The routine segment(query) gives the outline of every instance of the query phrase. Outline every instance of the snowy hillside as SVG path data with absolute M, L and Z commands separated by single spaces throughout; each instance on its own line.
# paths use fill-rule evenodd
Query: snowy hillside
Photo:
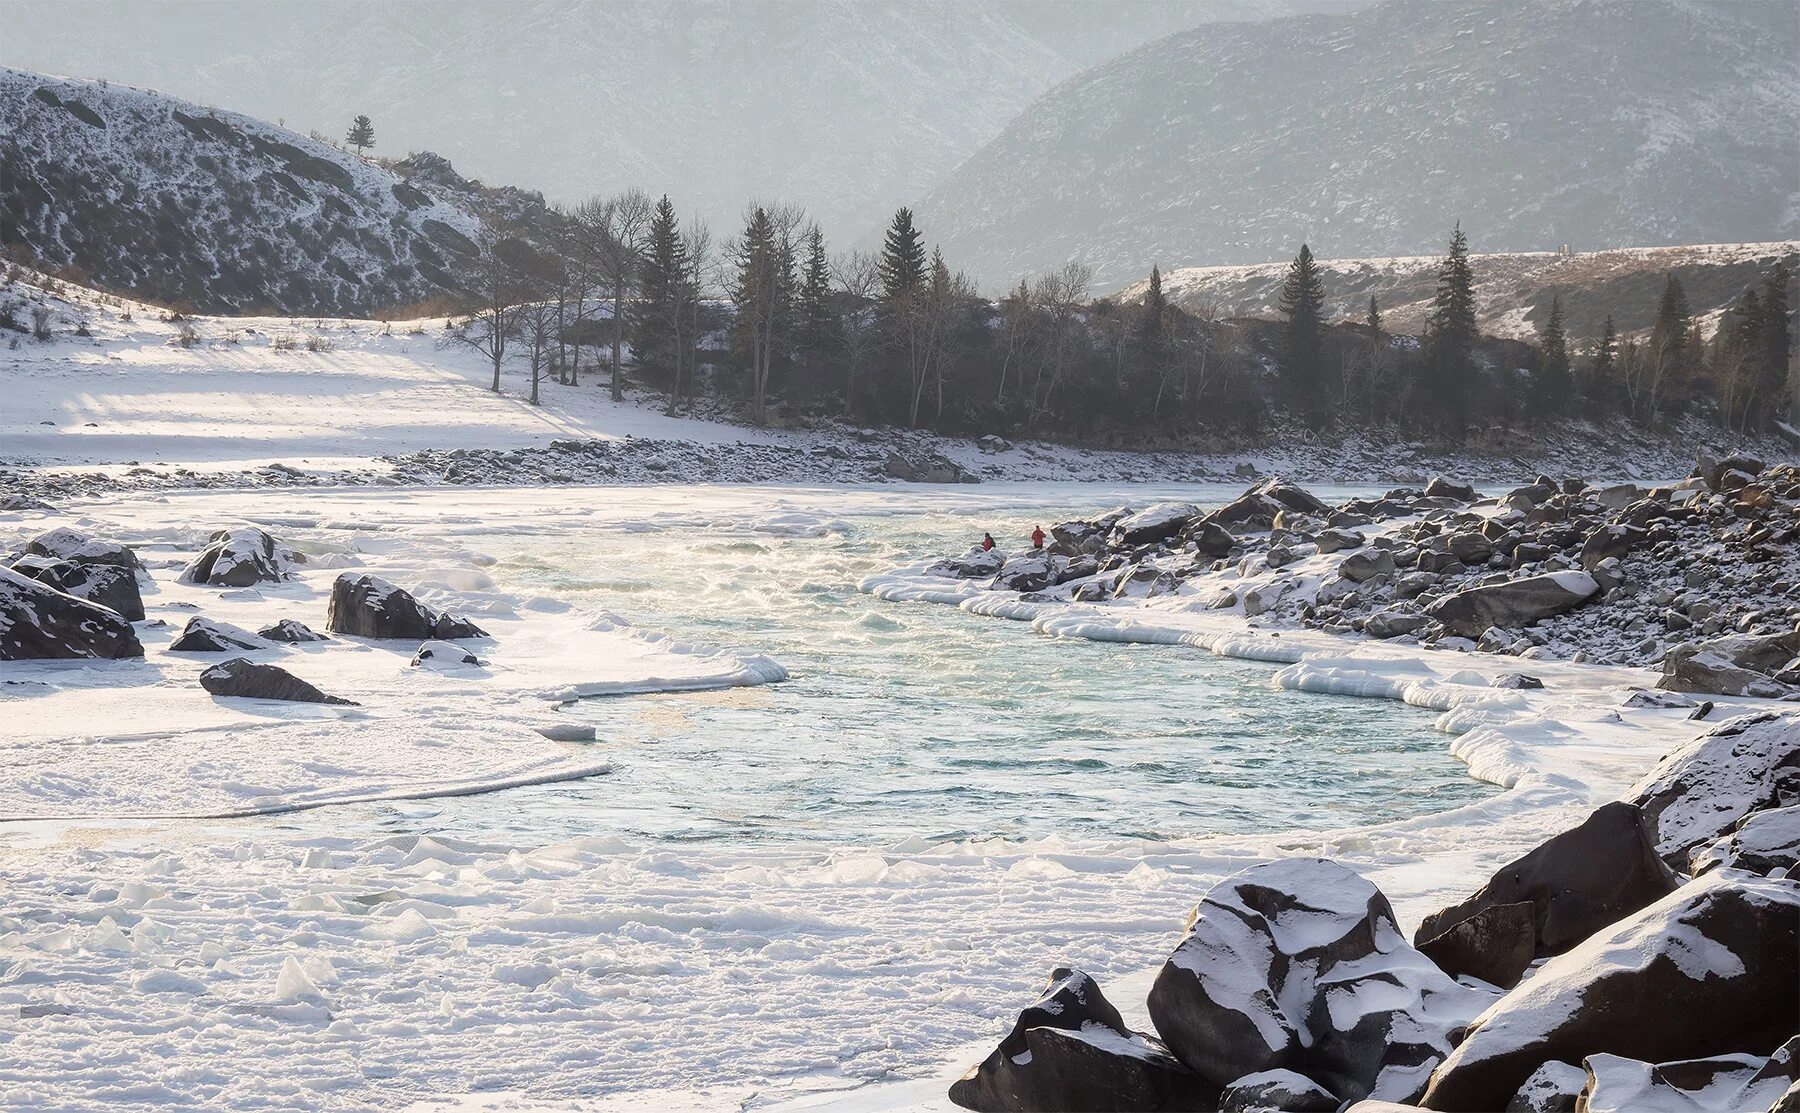
M 28 69 L 134 83 L 338 137 L 358 112 L 375 118 L 378 154 L 435 149 L 478 178 L 529 185 L 564 203 L 639 185 L 724 228 L 754 196 L 803 203 L 837 240 L 875 231 L 894 208 L 922 194 L 1050 86 L 1113 53 L 1211 19 L 1248 19 L 1327 6 L 1316 0 L 1233 0 L 1199 5 L 1173 0 L 1035 5 L 993 0 L 800 0 L 762 4 L 557 1 L 341 5 L 324 21 L 313 3 L 271 1 L 221 21 L 214 3 L 52 3 L 10 3 L 0 61 Z
M 1290 257 L 1302 239 L 1324 258 L 1439 252 L 1459 219 L 1476 250 L 1511 251 L 1768 240 L 1799 235 L 1800 9 L 1782 2 L 1443 3 L 1395 0 L 1348 15 L 1305 16 L 1256 24 L 1216 24 L 1170 36 L 1078 75 L 1045 95 L 919 203 L 920 224 L 951 260 L 994 288 L 1076 258 L 1095 265 L 1101 289 L 1141 279 L 1153 262 L 1249 263 Z
M 1554 296 L 1561 298 L 1571 337 L 1598 337 L 1608 314 L 1623 334 L 1649 327 L 1665 276 L 1675 275 L 1683 285 L 1692 312 L 1703 319 L 1726 308 L 1778 263 L 1800 268 L 1800 240 L 1768 243 L 1696 245 L 1559 254 L 1552 251 L 1472 255 L 1480 326 L 1489 335 L 1521 339 L 1534 338 Z M 1436 286 L 1439 256 L 1411 256 L 1394 258 L 1319 260 L 1329 317 L 1364 320 L 1371 295 L 1378 299 L 1385 327 L 1400 334 L 1421 332 Z M 1289 266 L 1286 261 L 1252 265 L 1184 267 L 1163 272 L 1164 295 L 1185 310 L 1216 316 L 1278 316 L 1280 289 Z M 1138 281 L 1119 294 L 1123 301 L 1141 299 L 1147 283 Z
M 448 195 L 440 181 L 413 182 L 343 151 L 257 120 L 118 85 L 47 77 L 0 68 L 0 154 L 10 172 L 0 185 L 0 242 L 24 244 L 49 267 L 72 267 L 99 285 L 199 311 L 281 310 L 292 313 L 369 314 L 456 287 L 458 260 L 472 249 L 471 191 Z M 507 190 L 501 198 L 517 216 L 543 211 L 541 197 Z

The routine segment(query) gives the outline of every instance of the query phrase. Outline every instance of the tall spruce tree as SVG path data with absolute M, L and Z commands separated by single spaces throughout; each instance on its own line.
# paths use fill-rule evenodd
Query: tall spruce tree
M 1559 295 L 1553 295 L 1550 311 L 1540 335 L 1540 353 L 1535 375 L 1531 408 L 1540 416 L 1554 416 L 1561 413 L 1568 402 L 1570 393 L 1570 371 L 1564 315 Z
M 651 215 L 647 248 L 644 253 L 633 345 L 638 364 L 659 377 L 668 375 L 672 397 L 680 391 L 678 341 L 681 334 L 680 319 L 688 276 L 688 254 L 672 204 L 665 193 L 657 203 Z
M 795 343 L 808 366 L 818 366 L 834 346 L 835 316 L 833 312 L 831 280 L 822 231 L 816 224 L 809 230 L 806 241 L 806 255 L 796 296 Z
M 1141 306 L 1139 332 L 1147 344 L 1159 342 L 1164 332 L 1168 305 L 1164 291 L 1159 267 L 1153 264 L 1145 296 Z
M 916 294 L 923 285 L 926 275 L 926 257 L 920 233 L 914 225 L 912 211 L 905 206 L 896 211 L 886 235 L 878 267 L 886 301 L 892 303 Z
M 1605 319 L 1602 333 L 1586 372 L 1585 381 L 1582 385 L 1582 399 L 1588 411 L 1593 414 L 1603 413 L 1617 373 L 1617 361 L 1618 339 L 1613 319 L 1610 314 Z
M 1376 295 L 1370 294 L 1365 325 L 1372 339 L 1379 339 L 1382 331 L 1383 321 Z
M 1458 223 L 1453 233 L 1448 253 L 1439 269 L 1437 289 L 1427 321 L 1424 343 L 1424 394 L 1431 408 L 1459 432 L 1466 427 L 1473 390 L 1474 367 L 1473 354 L 1478 337 L 1471 267 L 1469 263 L 1467 241 Z
M 1316 425 L 1323 414 L 1323 392 L 1320 388 L 1324 292 L 1318 269 L 1308 245 L 1303 243 L 1289 269 L 1280 294 L 1280 307 L 1286 318 L 1281 368 L 1290 407 Z
M 360 114 L 355 117 L 346 135 L 346 141 L 360 155 L 367 149 L 374 145 L 375 134 L 370 116 Z

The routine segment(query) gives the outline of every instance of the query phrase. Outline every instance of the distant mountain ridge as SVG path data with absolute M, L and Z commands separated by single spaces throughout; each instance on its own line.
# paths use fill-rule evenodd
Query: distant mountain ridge
M 426 171 L 417 182 L 344 151 L 258 120 L 115 84 L 61 79 L 0 68 L 0 161 L 9 171 L 0 180 L 0 244 L 22 245 L 46 267 L 73 267 L 98 286 L 204 312 L 278 311 L 293 314 L 362 315 L 460 288 L 458 269 L 471 250 L 480 212 L 489 211 L 529 225 L 545 211 L 542 196 L 517 189 L 488 190 L 460 179 L 444 160 L 420 156 Z
M 1439 252 L 1459 219 L 1478 249 L 1501 251 L 1670 243 L 1763 241 L 1800 235 L 1800 6 L 1780 0 L 1558 0 L 1533 4 L 1393 0 L 1346 15 L 1308 15 L 1257 23 L 1219 23 L 1171 35 L 1073 77 L 1038 100 L 917 205 L 925 234 L 992 289 L 1076 259 L 1095 265 L 1100 289 L 1140 279 L 1153 262 L 1247 263 L 1288 257 L 1303 239 L 1320 255 L 1354 258 Z
M 1576 340 L 1598 338 L 1609 315 L 1621 335 L 1649 329 L 1663 284 L 1671 274 L 1682 282 L 1691 310 L 1707 332 L 1718 316 L 1778 265 L 1800 272 L 1800 240 L 1763 243 L 1694 245 L 1561 254 L 1554 252 L 1479 254 L 1471 256 L 1479 325 L 1486 334 L 1504 338 L 1534 340 L 1547 316 L 1553 296 L 1561 299 L 1568 336 Z M 1379 301 L 1384 329 L 1394 333 L 1421 333 L 1437 283 L 1438 256 L 1318 260 L 1328 319 L 1363 321 L 1372 295 Z M 1163 290 L 1170 302 L 1190 312 L 1219 317 L 1278 317 L 1280 290 L 1290 264 L 1279 262 L 1239 266 L 1185 267 L 1163 271 Z M 1117 295 L 1125 302 L 1141 301 L 1147 284 L 1138 281 Z

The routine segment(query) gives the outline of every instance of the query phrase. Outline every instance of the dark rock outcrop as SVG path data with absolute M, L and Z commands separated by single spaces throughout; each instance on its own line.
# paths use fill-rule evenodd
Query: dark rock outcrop
M 1011 1032 L 988 1057 L 952 1084 L 948 1095 L 957 1105 L 977 1111 L 1196 1110 L 1213 1108 L 1219 1090 L 1179 1063 L 1157 1039 L 1132 1032 L 1092 978 L 1078 970 L 1056 969 L 1039 1001 L 1022 1011 Z
M 1246 1076 L 1233 1083 L 1221 1097 L 1217 1113 L 1335 1113 L 1341 1104 L 1337 1097 L 1313 1080 L 1291 1070 L 1272 1070 Z
M 1767 1056 L 1793 1035 L 1800 1002 L 1800 881 L 1756 878 L 1734 871 L 1719 871 L 1693 881 L 1551 961 L 1481 1015 L 1452 1054 L 1434 1073 L 1421 1105 L 1445 1112 L 1501 1110 L 1539 1066 L 1549 1061 L 1576 1062 L 1603 1053 L 1659 1062 L 1741 1052 Z
M 1674 868 L 1685 868 L 1692 850 L 1715 842 L 1751 813 L 1800 802 L 1800 719 L 1767 713 L 1732 719 L 1671 752 L 1625 796 L 1640 808 L 1650 825 L 1657 851 Z
M 1699 643 L 1683 643 L 1670 649 L 1664 657 L 1662 677 L 1657 687 L 1669 690 L 1721 695 L 1779 698 L 1794 693 L 1794 687 L 1769 675 L 1783 668 L 1800 655 L 1800 631 L 1785 634 L 1759 636 L 1744 634 L 1734 634 Z
M 218 586 L 247 587 L 259 583 L 277 583 L 291 576 L 290 567 L 303 558 L 261 528 L 248 526 L 214 532 L 203 552 L 179 575 L 180 582 Z
M 208 693 L 218 696 L 341 705 L 355 705 L 353 701 L 329 695 L 278 666 L 254 663 L 244 658 L 234 658 L 206 668 L 200 675 L 200 684 Z
M 316 632 L 297 620 L 291 619 L 282 619 L 257 631 L 258 637 L 268 641 L 293 644 L 330 641 L 327 636 Z
M 1426 607 L 1426 613 L 1456 636 L 1477 637 L 1491 627 L 1509 629 L 1571 610 L 1597 595 L 1600 589 L 1593 577 L 1583 572 L 1567 571 L 1523 578 L 1486 586 L 1468 588 L 1443 597 Z
M 67 527 L 56 527 L 34 538 L 25 545 L 25 553 L 60 560 L 68 560 L 83 564 L 101 564 L 114 565 L 137 572 L 142 570 L 142 563 L 132 549 L 120 543 L 91 539 Z
M 1623 917 L 1653 903 L 1674 889 L 1676 881 L 1657 853 L 1644 816 L 1630 803 L 1614 802 L 1597 809 L 1581 825 L 1553 837 L 1519 859 L 1501 868 L 1482 888 L 1464 902 L 1426 917 L 1417 934 L 1416 945 L 1450 974 L 1468 973 L 1509 988 L 1532 958 L 1560 954 Z M 1523 964 L 1517 961 L 1525 931 L 1532 947 Z M 1531 907 L 1529 925 L 1519 911 L 1520 903 Z M 1471 924 L 1466 931 L 1454 933 L 1463 924 Z
M 143 649 L 130 622 L 114 610 L 72 596 L 8 569 L 0 569 L 0 660 L 118 658 L 143 657 Z
M 378 639 L 449 640 L 486 636 L 485 632 L 467 620 L 427 607 L 403 589 L 371 574 L 343 573 L 334 583 L 328 607 L 327 628 L 331 632 Z
M 219 622 L 197 615 L 190 619 L 168 648 L 171 652 L 224 652 L 264 649 L 268 646 L 255 635 L 231 624 Z
M 143 621 L 146 615 L 136 574 L 126 566 L 103 563 L 81 563 L 71 560 L 27 557 L 14 564 L 13 570 L 72 596 L 113 610 L 129 621 Z

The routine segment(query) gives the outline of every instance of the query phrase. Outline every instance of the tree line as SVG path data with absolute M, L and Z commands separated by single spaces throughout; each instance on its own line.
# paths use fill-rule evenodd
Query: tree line
M 497 392 L 503 361 L 517 354 L 530 370 L 530 401 L 540 401 L 542 383 L 578 384 L 594 374 L 621 400 L 629 379 L 659 394 L 671 414 L 703 397 L 737 407 L 755 423 L 824 417 L 940 430 L 1171 444 L 1200 432 L 1258 432 L 1277 422 L 1297 422 L 1316 429 L 1389 426 L 1419 434 L 1463 437 L 1477 427 L 1537 425 L 1569 416 L 1624 417 L 1652 426 L 1688 412 L 1706 412 L 1735 430 L 1767 429 L 1789 406 L 1790 314 L 1786 271 L 1777 267 L 1731 309 L 1709 340 L 1703 340 L 1676 276 L 1667 278 L 1649 334 L 1621 339 L 1609 318 L 1600 341 L 1579 352 L 1568 341 L 1561 297 L 1553 296 L 1534 343 L 1481 334 L 1467 239 L 1459 226 L 1451 234 L 1424 329 L 1418 337 L 1388 332 L 1374 297 L 1358 320 L 1327 320 L 1325 278 L 1304 244 L 1282 283 L 1279 320 L 1225 316 L 1215 308 L 1175 306 L 1153 266 L 1141 300 L 1093 297 L 1091 269 L 1077 262 L 1025 280 L 994 300 L 928 245 L 909 208 L 895 212 L 878 251 L 830 254 L 822 229 L 793 204 L 753 203 L 736 234 L 719 241 L 700 219 L 681 220 L 670 200 L 632 190 L 557 213 L 548 238 L 484 225 L 465 268 L 474 309 L 450 334 L 490 359 Z

